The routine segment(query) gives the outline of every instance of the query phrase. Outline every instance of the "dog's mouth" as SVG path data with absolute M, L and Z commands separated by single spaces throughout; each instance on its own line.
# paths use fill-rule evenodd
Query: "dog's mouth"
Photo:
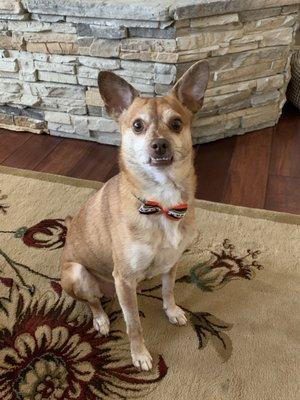
M 156 166 L 158 167 L 163 166 L 167 166 L 172 164 L 173 160 L 173 156 L 169 155 L 171 156 L 166 156 L 156 157 L 150 156 L 150 160 L 149 164 L 152 166 Z

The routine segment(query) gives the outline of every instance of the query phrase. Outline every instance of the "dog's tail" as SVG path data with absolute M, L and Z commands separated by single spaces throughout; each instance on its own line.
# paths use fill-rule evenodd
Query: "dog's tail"
M 68 230 L 73 219 L 73 217 L 71 216 L 67 216 L 65 219 L 65 224 L 67 228 Z

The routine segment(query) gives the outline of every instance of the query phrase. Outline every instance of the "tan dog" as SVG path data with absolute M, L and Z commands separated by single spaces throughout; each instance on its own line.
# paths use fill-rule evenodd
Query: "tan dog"
M 183 310 L 176 305 L 173 292 L 176 270 L 176 264 L 194 236 L 194 203 L 195 181 L 191 133 L 190 128 L 193 115 L 201 108 L 209 76 L 208 62 L 202 61 L 193 65 L 177 83 L 169 95 L 161 98 L 141 98 L 135 89 L 124 80 L 111 72 L 100 72 L 99 77 L 99 89 L 109 114 L 119 122 L 122 138 L 120 157 L 120 173 L 107 182 L 97 193 L 90 197 L 77 216 L 67 221 L 69 227 L 66 241 L 61 260 L 61 283 L 65 291 L 75 298 L 89 303 L 93 314 L 94 327 L 103 335 L 109 334 L 109 319 L 101 305 L 100 299 L 105 294 L 111 294 L 115 289 L 122 309 L 130 342 L 133 364 L 143 370 L 150 370 L 152 366 L 152 359 L 144 343 L 138 309 L 137 296 L 137 284 L 143 280 L 162 274 L 162 285 L 163 307 L 171 323 L 185 326 L 187 320 Z

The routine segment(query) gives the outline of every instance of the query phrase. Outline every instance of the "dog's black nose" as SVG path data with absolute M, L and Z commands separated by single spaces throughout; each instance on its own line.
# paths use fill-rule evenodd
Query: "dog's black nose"
M 152 152 L 155 156 L 162 156 L 166 154 L 170 148 L 170 144 L 169 141 L 163 138 L 159 138 L 152 140 L 152 141 L 150 145 Z

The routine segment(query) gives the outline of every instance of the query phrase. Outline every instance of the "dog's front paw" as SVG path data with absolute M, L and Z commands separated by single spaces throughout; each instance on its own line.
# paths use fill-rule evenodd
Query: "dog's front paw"
M 93 325 L 95 329 L 101 333 L 101 335 L 105 336 L 109 334 L 110 326 L 110 322 L 108 317 L 106 314 L 102 314 L 102 315 L 93 318 Z
M 165 309 L 165 312 L 170 322 L 179 326 L 183 326 L 187 324 L 187 318 L 184 311 L 178 306 L 176 304 L 175 307 Z
M 146 371 L 150 371 L 152 368 L 152 361 L 153 361 L 151 356 L 147 349 L 146 348 L 141 352 L 132 352 L 132 357 L 133 365 L 140 370 Z

